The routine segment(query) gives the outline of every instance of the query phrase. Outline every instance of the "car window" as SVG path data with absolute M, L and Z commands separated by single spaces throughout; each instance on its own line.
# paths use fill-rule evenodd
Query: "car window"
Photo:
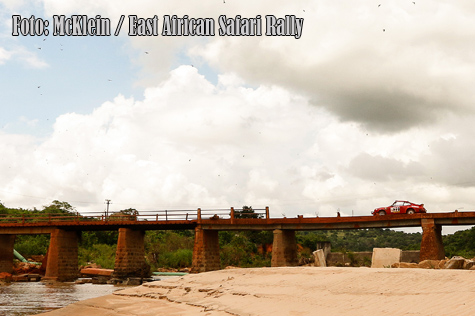
M 404 202 L 400 201 L 396 202 L 395 201 L 394 206 L 400 206 L 404 205 Z

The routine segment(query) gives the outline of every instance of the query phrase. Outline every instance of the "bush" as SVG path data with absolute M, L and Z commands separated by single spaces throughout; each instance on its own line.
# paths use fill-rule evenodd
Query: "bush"
M 116 250 L 116 245 L 96 244 L 89 248 L 79 248 L 78 260 L 80 265 L 84 266 L 90 263 L 95 263 L 99 265 L 105 269 L 114 269 Z
M 17 235 L 14 247 L 19 253 L 26 257 L 33 255 L 44 255 L 47 253 L 47 249 L 49 245 L 49 235 Z
M 146 232 L 145 243 L 147 260 L 153 269 L 162 268 L 177 268 L 191 267 L 192 263 L 192 251 L 194 242 L 193 233 L 189 231 L 151 231 Z
M 221 266 L 257 267 L 270 266 L 270 254 L 264 255 L 257 253 L 257 247 L 255 243 L 250 240 L 253 236 L 253 234 L 247 234 L 249 232 L 227 232 L 219 235 L 224 236 L 222 243 L 220 239 L 220 252 Z
M 162 267 L 169 268 L 177 268 L 175 269 L 189 267 L 192 265 L 192 250 L 188 249 L 180 249 L 173 252 L 166 252 L 160 255 L 156 266 Z

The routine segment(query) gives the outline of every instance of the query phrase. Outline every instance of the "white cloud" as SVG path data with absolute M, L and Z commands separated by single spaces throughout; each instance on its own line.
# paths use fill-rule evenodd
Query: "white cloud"
M 1 47 L 0 48 L 0 65 L 4 64 L 5 62 L 11 58 L 12 53 L 8 51 Z
M 170 78 L 159 86 L 147 89 L 144 101 L 136 101 L 119 96 L 111 102 L 106 102 L 89 115 L 65 114 L 57 118 L 52 136 L 36 147 L 30 161 L 24 161 L 25 165 L 29 165 L 28 171 L 19 169 L 14 178 L 5 181 L 8 191 L 24 192 L 26 184 L 37 188 L 34 195 L 74 201 L 100 201 L 104 198 L 119 199 L 128 204 L 145 204 L 151 207 L 192 207 L 209 206 L 213 207 L 251 202 L 244 200 L 249 193 L 261 193 L 258 201 L 268 200 L 276 195 L 277 177 L 285 173 L 286 169 L 270 172 L 272 166 L 280 165 L 289 154 L 280 153 L 281 157 L 274 156 L 284 145 L 298 148 L 303 145 L 296 143 L 289 130 L 303 138 L 306 129 L 300 123 L 313 120 L 295 109 L 304 108 L 313 111 L 302 98 L 294 97 L 284 90 L 272 87 L 244 88 L 236 84 L 239 80 L 222 80 L 217 87 L 211 84 L 192 67 L 182 66 L 172 72 Z M 289 116 L 298 115 L 302 120 L 295 121 Z
M 47 62 L 41 59 L 36 52 L 32 52 L 22 47 L 18 47 L 12 51 L 12 56 L 17 59 L 22 63 L 24 63 L 26 67 L 37 68 L 39 69 L 48 67 L 49 66 Z
M 1 4 L 5 6 L 6 8 L 10 10 L 14 10 L 22 7 L 25 3 L 25 1 L 23 0 L 1 0 L 0 3 Z
M 50 0 L 45 0 L 46 12 L 81 12 L 87 15 L 101 13 L 115 19 L 122 14 L 133 13 L 143 17 L 170 15 L 213 18 L 217 21 L 218 15 L 253 17 L 273 14 L 279 17 L 292 14 L 304 19 L 303 36 L 297 40 L 292 37 L 249 36 L 179 37 L 130 38 L 132 46 L 141 52 L 139 60 L 146 74 L 140 81 L 144 84 L 150 84 L 150 74 L 159 82 L 177 60 L 179 54 L 183 54 L 199 62 L 206 62 L 222 73 L 235 73 L 249 83 L 256 85 L 264 84 L 279 85 L 310 97 L 312 104 L 326 109 L 342 120 L 361 123 L 367 129 L 381 133 L 392 133 L 418 126 L 434 125 L 450 112 L 462 116 L 473 112 L 474 63 L 472 38 L 475 34 L 475 22 L 471 17 L 475 9 L 464 1 L 413 2 L 387 1 L 379 7 L 377 2 L 367 0 L 354 3 L 299 1 L 243 1 L 197 6 L 191 0 L 171 3 L 144 1 L 140 3 L 117 3 L 109 1 L 87 1 L 81 4 Z
M 5 48 L 0 47 L 0 65 L 4 64 L 8 61 L 17 60 L 26 67 L 31 68 L 35 68 L 40 69 L 48 67 L 48 63 L 38 56 L 37 52 L 30 51 L 24 47 L 20 46 L 17 46 L 9 50 L 3 49 Z
M 22 115 L 19 119 L 19 121 L 25 124 L 29 127 L 33 127 L 37 126 L 38 123 L 38 119 L 28 119 L 27 117 L 23 116 Z

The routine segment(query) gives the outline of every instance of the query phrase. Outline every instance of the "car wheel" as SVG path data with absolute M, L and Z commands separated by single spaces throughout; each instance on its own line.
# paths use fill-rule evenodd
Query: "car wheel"
M 382 216 L 386 215 L 386 212 L 384 211 L 379 211 L 378 215 Z
M 411 215 L 415 213 L 416 212 L 412 209 L 408 209 L 410 210 L 407 210 L 407 214 Z

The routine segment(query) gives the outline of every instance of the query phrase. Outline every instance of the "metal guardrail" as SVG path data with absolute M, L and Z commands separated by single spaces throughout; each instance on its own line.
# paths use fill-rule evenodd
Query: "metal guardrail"
M 165 221 L 200 221 L 203 219 L 227 219 L 256 218 L 269 218 L 269 208 L 259 209 L 252 209 L 253 213 L 247 213 L 249 210 L 237 209 L 231 208 L 229 209 L 211 209 L 203 210 L 199 208 L 196 210 L 170 210 L 148 211 L 141 211 L 134 214 L 115 213 L 107 214 L 103 212 L 90 212 L 82 214 L 78 213 L 69 215 L 63 214 L 29 214 L 20 216 L 16 215 L 0 214 L 0 224 L 13 223 L 49 223 L 66 221 L 73 222 L 96 222 L 100 221 L 104 222 L 123 221 Z

